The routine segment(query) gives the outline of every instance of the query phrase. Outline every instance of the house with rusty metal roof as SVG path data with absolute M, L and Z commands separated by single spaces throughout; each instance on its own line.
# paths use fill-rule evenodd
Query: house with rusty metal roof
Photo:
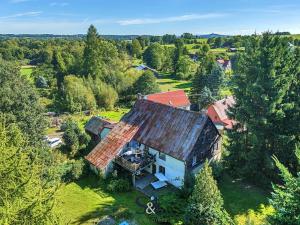
M 134 186 L 139 189 L 144 189 L 149 184 L 155 189 L 170 184 L 176 187 L 181 187 L 184 183 L 187 174 L 197 172 L 205 160 L 212 160 L 219 157 L 219 144 L 220 134 L 211 120 L 206 114 L 182 109 L 172 106 L 143 99 L 139 99 L 130 111 L 120 120 L 100 143 L 86 156 L 86 160 L 90 163 L 92 169 L 105 175 L 112 171 L 114 167 L 121 167 L 132 173 L 133 182 Z
M 163 92 L 151 94 L 144 96 L 144 99 L 150 100 L 151 101 L 168 105 L 184 109 L 190 110 L 191 103 L 190 102 L 188 97 L 184 91 L 185 90 L 177 90 L 173 91 Z
M 112 129 L 115 125 L 116 123 L 105 119 L 97 116 L 94 116 L 86 123 L 85 128 L 86 133 L 87 133 L 91 136 L 92 140 L 96 143 L 99 143 Z

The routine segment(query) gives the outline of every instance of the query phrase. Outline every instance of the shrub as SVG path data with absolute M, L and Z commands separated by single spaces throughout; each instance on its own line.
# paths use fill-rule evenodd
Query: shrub
M 157 222 L 161 223 L 176 224 L 180 224 L 183 219 L 184 212 L 186 204 L 186 201 L 178 196 L 176 193 L 170 193 L 170 194 L 162 196 L 158 199 L 158 203 L 159 207 L 156 214 L 154 216 L 153 214 L 153 219 Z
M 66 162 L 60 167 L 62 179 L 66 182 L 69 182 L 77 180 L 84 174 L 85 169 L 85 165 L 86 165 L 83 159 L 79 159 L 81 160 L 70 160 Z
M 124 178 L 120 179 L 111 179 L 108 184 L 107 186 L 107 190 L 110 192 L 127 192 L 131 190 L 131 186 L 130 182 L 126 179 L 122 179 Z
M 224 173 L 224 165 L 223 161 L 215 161 L 211 164 L 213 175 L 213 177 L 217 180 L 219 180 L 222 176 Z
M 113 214 L 114 218 L 118 220 L 123 219 L 129 219 L 133 217 L 133 212 L 127 208 L 120 208 L 118 207 L 116 211 Z
M 68 119 L 62 127 L 61 125 L 61 129 L 63 129 L 65 131 L 63 135 L 63 139 L 65 144 L 66 149 L 72 158 L 73 157 L 77 155 L 78 155 L 79 151 L 85 148 L 87 148 L 86 147 L 90 140 L 90 138 L 86 133 L 81 131 L 76 122 L 71 120 L 72 119 Z
M 181 197 L 186 198 L 188 198 L 191 194 L 192 193 L 195 182 L 194 175 L 190 174 L 187 174 L 185 180 L 183 187 L 180 189 L 180 193 Z
M 114 88 L 110 85 L 107 84 L 99 79 L 96 79 L 94 80 L 90 78 L 89 78 L 85 80 L 86 86 L 92 87 L 91 88 L 91 89 L 95 97 L 96 101 L 98 107 L 108 109 L 106 110 L 110 110 L 114 108 L 114 106 L 118 99 L 118 94 Z
M 93 93 L 90 87 L 88 87 L 84 84 L 83 79 L 77 77 L 72 75 L 64 77 L 64 86 L 65 90 L 64 91 L 65 101 L 67 109 L 71 112 L 76 112 L 80 111 L 85 110 L 95 109 L 96 105 L 96 101 Z
M 40 76 L 39 76 L 36 81 L 36 87 L 39 88 L 47 88 L 48 87 L 48 83 L 46 79 L 44 77 Z

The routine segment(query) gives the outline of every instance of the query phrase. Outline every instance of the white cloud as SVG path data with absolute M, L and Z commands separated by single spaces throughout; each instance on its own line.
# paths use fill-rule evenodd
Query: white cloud
M 69 3 L 67 2 L 53 2 L 49 4 L 51 5 L 50 6 L 54 7 L 57 6 L 64 7 L 69 5 Z
M 192 14 L 179 16 L 160 18 L 153 18 L 135 19 L 121 20 L 117 21 L 117 23 L 123 26 L 132 25 L 153 24 L 163 23 L 176 22 L 184 21 L 197 20 L 206 19 L 217 18 L 226 16 L 226 14 L 214 13 L 209 13 L 207 14 Z
M 40 11 L 31 11 L 29 12 L 20 13 L 4 16 L 0 17 L 0 19 L 8 19 L 21 17 L 30 16 L 37 16 L 43 13 Z

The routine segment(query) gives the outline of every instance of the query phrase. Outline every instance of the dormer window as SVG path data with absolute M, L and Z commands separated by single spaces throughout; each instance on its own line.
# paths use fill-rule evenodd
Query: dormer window
M 192 166 L 195 166 L 197 163 L 197 156 L 193 156 L 192 162 Z

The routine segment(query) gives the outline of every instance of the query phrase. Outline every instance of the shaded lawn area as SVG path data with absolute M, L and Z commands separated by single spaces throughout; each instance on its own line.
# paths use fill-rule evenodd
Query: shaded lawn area
M 157 80 L 157 82 L 162 92 L 170 91 L 175 90 L 182 89 L 186 91 L 187 92 L 190 90 L 192 83 L 191 81 L 187 81 L 179 80 L 175 79 L 172 75 L 160 75 L 160 76 Z
M 152 222 L 148 216 L 144 213 L 144 209 L 137 205 L 135 201 L 140 196 L 145 204 L 148 200 L 146 197 L 140 193 L 136 191 L 125 193 L 118 193 L 114 194 L 106 192 L 104 188 L 105 183 L 102 183 L 97 187 L 96 183 L 100 181 L 95 175 L 81 179 L 80 181 L 71 183 L 63 186 L 59 189 L 57 196 L 57 209 L 64 221 L 73 224 L 94 224 L 102 217 L 106 215 L 112 215 L 118 218 L 122 217 L 121 213 L 124 215 L 129 215 L 129 220 L 133 220 L 142 225 L 156 225 L 156 223 Z
M 255 211 L 259 210 L 261 204 L 268 205 L 268 200 L 269 194 L 265 191 L 259 188 L 252 185 L 246 184 L 239 180 L 233 179 L 228 175 L 225 174 L 219 182 L 218 185 L 223 197 L 226 210 L 233 216 L 244 214 L 247 214 L 248 210 L 252 209 Z

